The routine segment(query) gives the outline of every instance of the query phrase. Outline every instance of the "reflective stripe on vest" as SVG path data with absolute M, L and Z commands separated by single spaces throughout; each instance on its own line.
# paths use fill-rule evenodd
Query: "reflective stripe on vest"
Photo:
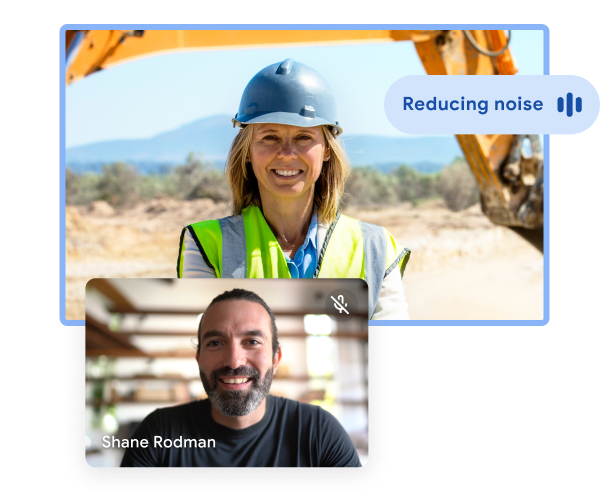
M 208 266 L 214 268 L 218 277 L 227 278 L 291 278 L 283 252 L 259 207 L 251 206 L 243 210 L 243 215 L 193 224 L 184 229 L 180 243 L 180 254 L 178 258 L 178 277 L 182 277 L 183 233 L 188 229 Z M 344 216 L 339 213 L 327 233 L 319 254 L 318 263 L 314 278 L 363 278 L 369 286 L 368 301 L 369 318 L 375 312 L 383 280 L 398 264 L 402 275 L 411 251 L 398 245 L 390 233 L 381 227 Z
M 387 254 L 387 249 L 385 231 L 382 227 L 360 221 L 364 242 L 365 274 L 364 279 L 368 285 L 369 303 L 373 298 L 375 306 L 378 301 L 380 294 L 383 279 L 371 279 L 371 277 L 381 276 L 385 277 L 385 273 Z
M 246 240 L 243 216 L 239 216 L 223 218 L 219 220 L 222 237 L 222 259 L 221 278 L 242 278 L 246 277 L 246 260 L 247 260 L 245 240 Z

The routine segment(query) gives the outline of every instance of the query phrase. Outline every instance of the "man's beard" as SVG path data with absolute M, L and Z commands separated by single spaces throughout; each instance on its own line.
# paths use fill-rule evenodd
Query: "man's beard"
M 261 373 L 252 367 L 241 366 L 236 369 L 232 369 L 228 367 L 221 368 L 213 371 L 209 380 L 201 370 L 200 375 L 205 390 L 211 403 L 223 415 L 229 417 L 239 417 L 247 415 L 251 413 L 260 405 L 267 395 L 270 389 L 273 377 L 273 370 L 271 367 L 261 379 Z M 218 388 L 218 379 L 221 377 L 246 377 L 251 378 L 251 387 L 246 390 L 234 390 Z

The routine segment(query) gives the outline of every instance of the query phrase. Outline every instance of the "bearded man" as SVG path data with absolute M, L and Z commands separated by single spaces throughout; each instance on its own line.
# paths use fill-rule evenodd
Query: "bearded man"
M 217 296 L 208 307 L 200 322 L 196 357 L 201 377 L 208 399 L 156 410 L 145 418 L 132 437 L 149 445 L 126 449 L 121 466 L 165 467 L 172 466 L 197 467 L 223 466 L 290 467 L 361 467 L 357 452 L 347 433 L 332 415 L 319 407 L 268 395 L 274 375 L 282 357 L 274 314 L 262 298 L 250 291 L 235 289 Z

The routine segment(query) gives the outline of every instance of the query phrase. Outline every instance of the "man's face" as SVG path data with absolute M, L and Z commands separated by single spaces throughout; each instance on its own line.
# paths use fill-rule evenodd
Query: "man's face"
M 219 302 L 208 308 L 203 317 L 199 334 L 200 350 L 197 359 L 204 388 L 212 404 L 221 414 L 231 417 L 238 417 L 248 415 L 258 407 L 267 395 L 271 385 L 272 379 L 281 357 L 280 349 L 273 358 L 271 322 L 269 315 L 262 305 L 244 300 L 230 300 Z

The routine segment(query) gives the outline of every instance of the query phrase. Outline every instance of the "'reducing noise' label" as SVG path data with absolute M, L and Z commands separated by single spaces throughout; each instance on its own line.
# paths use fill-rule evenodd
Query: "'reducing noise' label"
M 402 132 L 413 134 L 572 134 L 582 132 L 592 125 L 599 113 L 600 101 L 595 88 L 585 79 L 575 76 L 408 76 L 400 79 L 391 86 L 385 97 L 385 112 L 392 125 Z

